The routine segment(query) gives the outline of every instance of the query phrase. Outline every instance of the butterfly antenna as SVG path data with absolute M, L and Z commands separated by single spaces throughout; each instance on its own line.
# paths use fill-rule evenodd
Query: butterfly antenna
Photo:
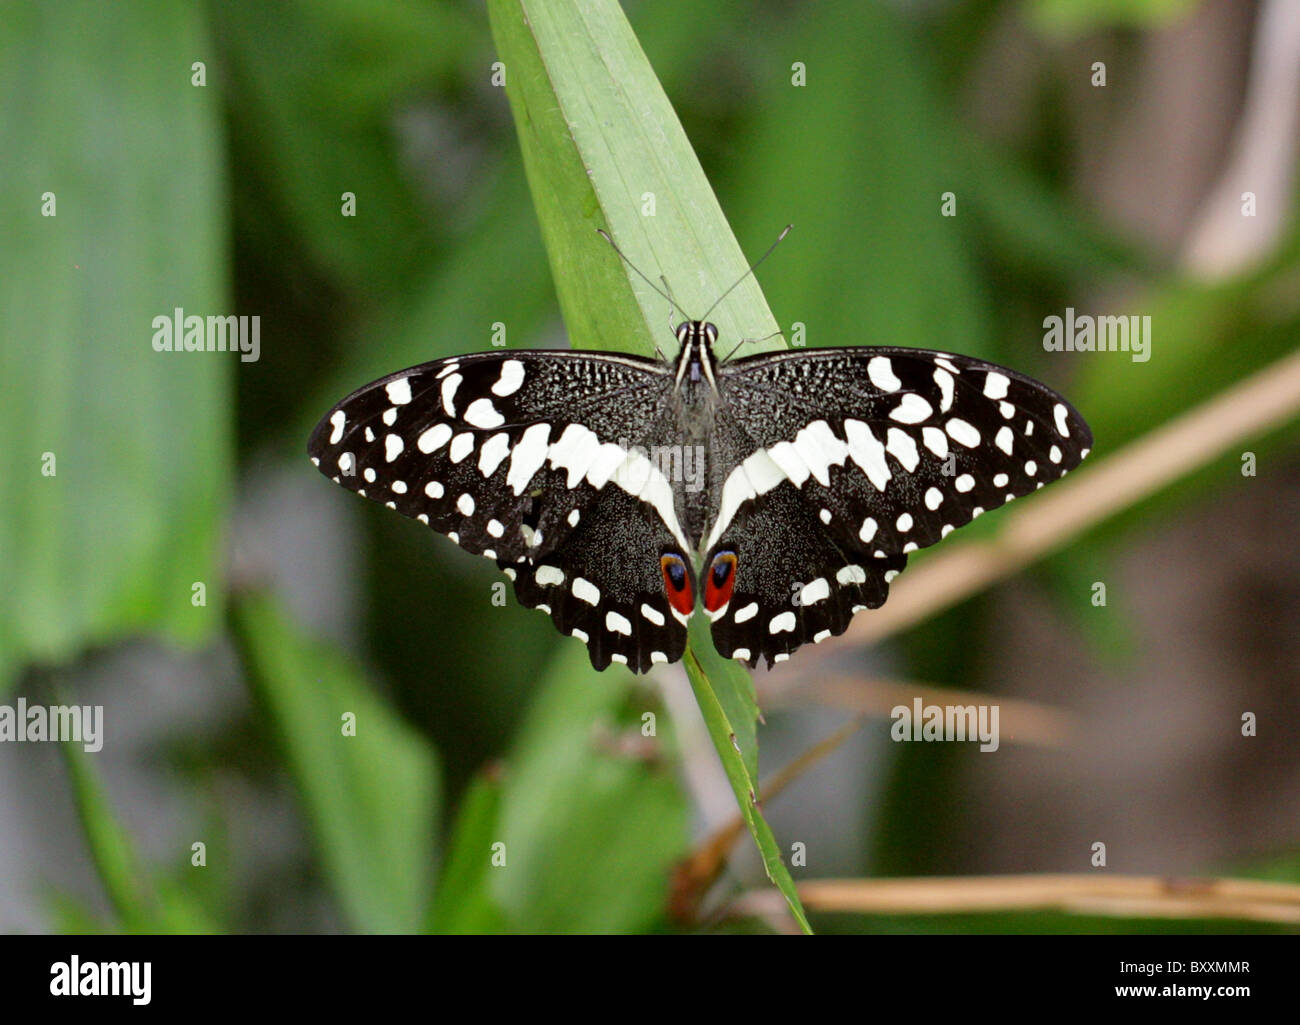
M 653 283 L 621 250 L 605 230 L 598 228 L 597 231 L 623 261 L 657 293 L 667 301 L 685 321 L 689 319 L 669 294 Z
M 703 315 L 699 320 L 706 320 L 711 312 L 737 287 L 763 263 L 776 247 L 788 234 L 793 225 L 788 224 L 783 230 L 778 237 L 768 248 L 731 287 L 727 289 Z
M 731 359 L 734 355 L 742 346 L 752 343 L 760 343 L 775 337 L 782 336 L 783 331 L 779 329 L 766 336 L 756 339 L 742 339 L 724 356 L 718 362 L 725 362 Z

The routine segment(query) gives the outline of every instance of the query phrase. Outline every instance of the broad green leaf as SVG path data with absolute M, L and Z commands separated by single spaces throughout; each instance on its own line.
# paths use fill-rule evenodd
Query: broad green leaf
M 748 260 L 734 237 L 674 112 L 617 2 L 490 0 L 489 11 L 532 192 L 571 343 L 574 347 L 653 353 L 656 345 L 674 351 L 669 304 L 620 261 L 595 231 L 604 227 L 632 262 L 657 285 L 663 275 L 685 315 L 701 316 L 748 268 Z M 743 281 L 711 315 L 725 344 L 772 335 L 778 328 L 753 277 Z M 747 247 L 761 252 L 783 225 L 772 224 L 770 232 Z M 749 351 L 780 346 L 771 340 Z
M 446 934 L 479 934 L 501 932 L 506 928 L 504 916 L 492 897 L 490 879 L 494 867 L 491 862 L 492 846 L 501 837 L 500 810 L 502 783 L 494 769 L 477 777 L 463 797 L 441 872 L 435 900 L 430 910 L 428 931 Z
M 228 97 L 233 111 L 231 145 L 246 173 L 234 182 L 245 246 L 283 258 L 282 226 L 288 223 L 316 266 L 367 296 L 387 292 L 408 279 L 411 267 L 426 258 L 432 229 L 401 158 L 402 103 L 418 101 L 433 83 L 454 73 L 466 50 L 476 42 L 474 21 L 454 4 L 414 4 L 393 0 L 376 0 L 363 4 L 342 0 L 266 4 L 257 0 L 227 0 L 212 8 L 225 45 L 209 72 Z M 355 215 L 343 216 L 344 193 L 355 197 Z M 425 165 L 418 172 L 436 179 L 442 168 Z
M 191 85 L 190 60 L 213 51 L 200 5 L 110 5 L 55 3 L 9 5 L 0 21 L 0 153 L 4 154 L 4 188 L 0 192 L 0 377 L 7 385 L 0 432 L 0 687 L 25 660 L 64 661 L 85 647 L 144 630 L 192 643 L 209 637 L 220 619 L 219 530 L 231 484 L 230 381 L 246 365 L 230 352 L 160 352 L 153 350 L 154 317 L 233 314 L 226 289 L 223 157 L 217 91 Z M 206 606 L 190 602 L 196 581 L 206 585 Z
M 492 894 L 514 928 L 521 931 L 615 933 L 645 930 L 662 916 L 670 868 L 688 845 L 687 810 L 668 758 L 652 764 L 620 752 L 619 739 L 640 736 L 645 702 L 628 696 L 626 673 L 595 673 L 581 644 L 568 642 L 560 648 L 539 683 L 538 694 L 520 730 L 518 745 L 508 757 L 498 825 L 490 840 L 504 844 L 505 864 L 487 869 Z M 494 852 L 484 845 L 476 854 L 487 865 Z M 663 715 L 658 715 L 659 744 L 665 744 Z
M 752 129 L 736 143 L 731 189 L 739 198 L 735 221 L 744 238 L 772 222 L 793 222 L 792 234 L 765 269 L 766 290 L 783 324 L 803 324 L 803 332 L 791 338 L 808 346 L 881 345 L 938 348 L 973 355 L 991 355 L 991 305 L 973 253 L 972 195 L 974 184 L 919 51 L 898 10 L 877 2 L 802 7 L 781 42 L 764 60 Z M 946 193 L 952 193 L 956 216 L 944 216 Z
M 1022 0 L 1029 17 L 1029 21 L 1045 33 L 1061 37 L 1074 37 L 1108 28 L 1125 27 L 1140 29 L 1156 29 L 1170 24 L 1193 9 L 1193 0 Z
M 393 714 L 350 660 L 328 645 L 303 637 L 271 597 L 259 596 L 242 599 L 234 608 L 233 627 L 249 683 L 264 712 L 297 788 L 330 884 L 354 928 L 369 932 L 415 932 L 423 925 L 434 873 L 433 845 L 439 811 L 440 779 L 436 756 L 425 739 Z M 356 735 L 345 735 L 345 727 L 354 722 Z

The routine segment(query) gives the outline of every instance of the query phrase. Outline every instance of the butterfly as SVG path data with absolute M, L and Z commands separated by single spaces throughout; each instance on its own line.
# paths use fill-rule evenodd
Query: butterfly
M 934 544 L 971 520 L 1065 475 L 1088 455 L 1092 440 L 1088 425 L 1067 401 L 1041 383 L 992 363 L 944 352 L 893 347 L 805 348 L 720 360 L 717 327 L 705 320 L 684 320 L 674 331 L 680 349 L 673 359 L 591 351 L 500 350 L 440 359 L 388 375 L 353 392 L 324 416 L 309 438 L 308 455 L 321 472 L 349 490 L 417 520 L 502 568 L 522 605 L 546 612 L 560 631 L 583 642 L 596 669 L 619 663 L 639 673 L 683 657 L 689 618 L 701 608 L 719 653 L 750 665 L 784 662 L 798 647 L 843 633 L 856 612 L 880 607 L 909 553 Z

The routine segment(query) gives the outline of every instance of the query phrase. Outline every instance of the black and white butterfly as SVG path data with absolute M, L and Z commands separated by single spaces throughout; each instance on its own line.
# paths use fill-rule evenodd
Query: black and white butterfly
M 353 392 L 321 420 L 309 440 L 310 458 L 332 481 L 442 532 L 468 551 L 495 560 L 512 581 L 521 604 L 547 612 L 561 632 L 583 641 L 597 670 L 619 662 L 638 672 L 682 658 L 696 601 L 710 619 L 714 644 L 723 655 L 753 664 L 782 662 L 799 646 L 843 633 L 855 612 L 880 607 L 910 552 L 936 543 L 958 526 L 1062 476 L 1087 456 L 1092 440 L 1085 421 L 1064 399 L 1040 383 L 1002 367 L 959 355 L 903 348 L 800 349 L 723 361 L 714 356 L 717 328 L 691 319 L 675 329 L 681 351 L 673 361 L 584 351 L 495 351 L 442 359 L 392 374 Z

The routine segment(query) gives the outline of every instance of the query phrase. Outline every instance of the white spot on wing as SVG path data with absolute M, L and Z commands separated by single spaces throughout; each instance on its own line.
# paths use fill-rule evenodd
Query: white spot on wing
M 452 463 L 458 463 L 464 460 L 473 450 L 474 442 L 474 436 L 467 431 L 456 436 L 452 441 L 449 447 L 449 457 Z
M 793 484 L 797 487 L 801 487 L 811 474 L 810 469 L 793 444 L 787 441 L 777 443 L 767 450 L 770 457 Z
M 473 401 L 466 409 L 463 418 L 470 425 L 484 429 L 492 429 L 500 426 L 505 422 L 503 417 L 497 410 L 489 398 L 480 398 Z
M 800 592 L 800 605 L 805 606 L 815 604 L 829 597 L 829 584 L 825 578 L 818 578 L 802 588 Z
M 849 456 L 866 475 L 871 484 L 879 491 L 883 492 L 891 476 L 885 456 L 885 449 L 865 422 L 849 418 L 845 423 L 845 432 L 848 443 Z
M 594 606 L 600 602 L 600 591 L 598 587 L 580 576 L 573 580 L 571 590 L 575 597 L 588 604 Z
M 980 435 L 977 429 L 963 419 L 953 417 L 947 422 L 946 429 L 949 436 L 954 440 L 968 448 L 974 448 L 980 444 Z
M 640 607 L 640 611 L 643 617 L 656 626 L 663 627 L 666 621 L 662 613 L 645 602 Z
M 904 395 L 898 406 L 893 409 L 889 415 L 891 419 L 904 424 L 916 424 L 928 419 L 933 413 L 933 408 L 929 402 L 921 396 L 914 393 L 909 393 Z
M 882 390 L 892 392 L 901 388 L 901 382 L 893 371 L 891 360 L 887 357 L 878 356 L 869 360 L 867 368 L 869 377 L 873 385 Z
M 986 397 L 995 400 L 1001 400 L 1006 398 L 1010 381 L 1006 376 L 998 372 L 991 371 L 986 374 L 983 393 Z
M 535 473 L 542 467 L 547 455 L 547 443 L 550 433 L 550 424 L 540 423 L 531 426 L 526 430 L 512 449 L 506 482 L 513 490 L 516 496 L 522 495 Z
M 738 609 L 735 613 L 733 618 L 736 623 L 743 623 L 753 618 L 759 610 L 759 606 L 756 602 L 752 602 L 742 608 Z
M 404 440 L 398 435 L 390 432 L 385 439 L 385 456 L 386 462 L 392 462 L 401 454 L 404 449 Z
M 445 423 L 441 423 L 429 428 L 420 434 L 417 440 L 417 446 L 420 452 L 427 454 L 434 452 L 448 441 L 451 437 L 453 432 L 450 426 Z
M 395 406 L 404 405 L 411 402 L 412 396 L 409 382 L 409 378 L 402 378 L 389 382 L 386 386 L 386 393 L 390 402 Z
M 346 415 L 342 409 L 335 411 L 329 420 L 333 428 L 328 442 L 332 445 L 338 444 L 342 438 L 346 424 Z
M 615 611 L 612 610 L 607 612 L 605 620 L 606 629 L 611 632 L 621 634 L 625 636 L 631 636 L 632 630 L 632 626 L 630 622 L 626 617 Z
M 781 632 L 792 632 L 796 625 L 796 615 L 791 611 L 786 611 L 775 616 L 769 623 L 769 632 L 774 635 Z
M 940 387 L 941 395 L 940 412 L 948 412 L 952 405 L 954 396 L 954 379 L 951 372 L 939 366 L 934 372 L 935 383 Z
M 546 565 L 542 565 L 535 571 L 534 578 L 539 587 L 558 586 L 564 582 L 565 576 L 562 570 L 557 567 Z
M 443 408 L 448 416 L 456 416 L 454 400 L 456 392 L 463 379 L 459 373 L 454 373 L 443 380 L 441 389 L 442 403 Z
M 915 442 L 912 437 L 899 429 L 890 427 L 887 434 L 886 450 L 898 459 L 906 471 L 910 473 L 914 471 L 919 463 L 919 456 Z
M 812 475 L 824 486 L 829 486 L 829 470 L 832 465 L 843 465 L 849 454 L 849 446 L 838 437 L 823 418 L 809 424 L 797 434 L 794 440 L 794 447 L 807 465 Z
M 1069 432 L 1067 419 L 1068 415 L 1068 411 L 1064 404 L 1058 402 L 1054 407 L 1054 415 L 1057 432 L 1063 437 L 1069 437 Z
M 484 478 L 490 477 L 510 453 L 509 435 L 503 432 L 492 436 L 481 446 L 478 461 L 478 467 Z
M 1003 426 L 997 433 L 995 437 L 995 445 L 1009 456 L 1012 452 L 1014 437 L 1011 427 Z
M 503 397 L 508 396 L 517 391 L 524 381 L 525 373 L 524 363 L 515 359 L 508 359 L 502 363 L 499 379 L 490 387 L 493 394 Z

